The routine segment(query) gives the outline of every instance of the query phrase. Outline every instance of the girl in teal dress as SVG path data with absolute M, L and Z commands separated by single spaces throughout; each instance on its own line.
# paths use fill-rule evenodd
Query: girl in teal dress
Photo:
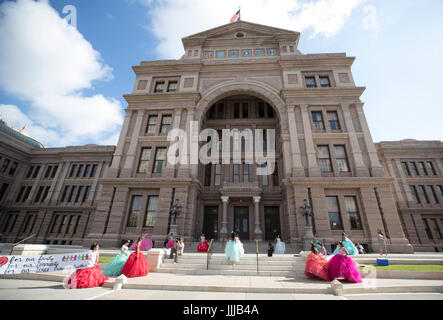
M 128 246 L 130 242 L 129 239 L 121 248 L 121 253 L 115 256 L 113 260 L 108 264 L 106 266 L 103 271 L 103 273 L 107 276 L 118 276 L 122 274 L 122 270 L 129 256 L 129 250 Z
M 230 236 L 230 238 L 226 245 L 225 250 L 225 254 L 228 261 L 232 263 L 232 267 L 233 266 L 240 261 L 240 257 L 244 254 L 244 250 L 241 249 L 243 249 L 241 243 L 236 236 L 236 235 L 233 231 Z
M 343 232 L 342 235 L 342 241 L 341 241 L 343 245 L 346 249 L 349 255 L 357 255 L 359 254 L 358 250 L 351 240 L 350 241 L 346 234 L 346 233 Z M 340 247 L 338 245 L 332 254 L 336 254 L 340 252 L 339 251 Z

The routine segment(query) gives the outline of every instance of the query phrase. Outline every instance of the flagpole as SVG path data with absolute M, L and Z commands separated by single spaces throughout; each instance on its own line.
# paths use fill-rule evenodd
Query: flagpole
M 241 21 L 241 8 L 239 5 L 239 21 Z

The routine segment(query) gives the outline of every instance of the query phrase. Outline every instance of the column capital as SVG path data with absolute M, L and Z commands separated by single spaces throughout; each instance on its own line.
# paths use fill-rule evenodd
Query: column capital
M 221 196 L 221 199 L 223 203 L 227 203 L 229 200 L 229 196 Z

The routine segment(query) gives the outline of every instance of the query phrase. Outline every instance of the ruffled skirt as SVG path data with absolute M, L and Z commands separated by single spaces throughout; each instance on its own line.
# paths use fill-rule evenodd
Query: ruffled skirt
M 285 252 L 285 243 L 280 241 L 281 242 L 277 242 L 277 244 L 275 246 L 274 254 L 284 254 Z
M 226 258 L 232 262 L 239 262 L 241 257 L 244 253 L 243 247 L 240 242 L 235 243 L 235 242 L 230 240 L 226 245 L 225 250 L 225 252 Z
M 144 255 L 140 251 L 139 256 L 137 260 L 137 253 L 135 252 L 130 255 L 130 256 L 126 262 L 122 270 L 122 274 L 129 278 L 147 276 L 149 272 L 150 268 L 150 267 Z
M 116 255 L 112 261 L 106 265 L 103 271 L 103 274 L 107 276 L 118 276 L 122 274 L 122 270 L 125 264 L 129 257 L 129 254 L 121 253 L 117 255 Z
M 327 281 L 330 281 L 329 270 L 328 262 L 320 255 L 317 255 L 313 253 L 310 253 L 307 258 L 306 260 L 305 275 L 311 278 L 320 278 Z
M 99 286 L 102 286 L 105 281 L 110 279 L 102 273 L 98 262 L 94 267 L 78 269 L 71 274 L 64 282 L 64 286 L 66 289 L 83 288 L 91 288 Z
M 347 280 L 351 282 L 357 283 L 361 283 L 362 281 L 357 265 L 351 257 L 340 254 L 336 254 L 328 261 L 329 269 L 329 275 L 332 280 L 337 278 L 341 278 L 343 277 Z

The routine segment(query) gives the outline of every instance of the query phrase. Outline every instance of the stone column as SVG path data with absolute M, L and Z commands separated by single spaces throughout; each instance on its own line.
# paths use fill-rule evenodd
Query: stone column
M 140 135 L 144 114 L 144 110 L 137 110 L 137 116 L 133 132 L 132 133 L 131 139 L 129 147 L 126 158 L 125 164 L 122 170 L 121 175 L 122 178 L 128 178 L 132 176 L 133 172 L 138 143 L 138 139 Z
M 175 176 L 175 169 L 181 164 L 174 165 L 170 164 L 167 158 L 166 167 L 164 171 L 163 176 L 163 177 L 167 177 L 172 178 Z M 180 120 L 182 112 L 182 109 L 176 108 L 178 109 L 175 109 L 173 121 L 172 125 L 172 129 L 179 129 L 180 127 Z M 186 144 L 189 141 L 185 141 Z
M 308 109 L 308 104 L 301 104 L 300 107 L 302 115 L 304 134 L 304 138 L 306 146 L 306 150 L 308 162 L 308 172 L 310 177 L 317 177 L 321 176 L 320 169 L 317 160 L 317 154 L 312 135 L 311 124 Z
M 355 103 L 355 107 L 358 115 L 358 119 L 360 123 L 363 133 L 364 139 L 369 157 L 372 176 L 381 177 L 385 176 L 384 170 L 379 161 L 377 151 L 371 135 L 363 109 L 363 103 Z
M 292 158 L 292 172 L 293 176 L 297 176 L 304 177 L 305 173 L 301 160 L 300 150 L 297 132 L 295 113 L 295 106 L 288 106 L 288 118 L 290 138 L 290 142 Z M 306 134 L 305 137 L 306 140 Z
M 220 232 L 220 239 L 221 239 L 228 234 L 227 225 L 228 224 L 227 219 L 228 204 L 229 198 L 228 196 L 221 196 L 222 204 L 223 208 L 222 215 L 222 223 L 221 221 L 222 226 Z
M 262 233 L 260 219 L 260 214 L 259 205 L 261 198 L 260 196 L 253 196 L 254 207 L 255 219 L 255 225 L 254 234 L 256 239 L 261 240 L 262 240 Z
M 108 177 L 110 177 L 114 178 L 118 176 L 118 173 L 122 156 L 126 138 L 128 131 L 131 118 L 133 111 L 131 110 L 126 109 L 126 114 L 116 148 L 111 166 L 110 165 Z
M 351 149 L 352 156 L 355 164 L 356 176 L 369 176 L 369 172 L 363 160 L 362 154 L 358 140 L 350 113 L 349 108 L 349 104 L 344 103 L 346 104 L 342 104 L 342 109 L 344 117 L 345 123 L 348 133 Z
M 191 149 L 190 151 L 191 135 L 191 123 L 194 119 L 194 108 L 188 108 L 187 111 L 186 128 L 187 140 L 188 146 L 187 151 L 185 155 L 188 163 L 186 164 L 180 164 L 178 172 L 178 177 L 181 178 L 189 178 L 191 172 L 191 167 L 189 163 L 190 161 L 190 155 Z M 198 168 L 198 164 L 196 167 L 195 172 L 196 172 Z

